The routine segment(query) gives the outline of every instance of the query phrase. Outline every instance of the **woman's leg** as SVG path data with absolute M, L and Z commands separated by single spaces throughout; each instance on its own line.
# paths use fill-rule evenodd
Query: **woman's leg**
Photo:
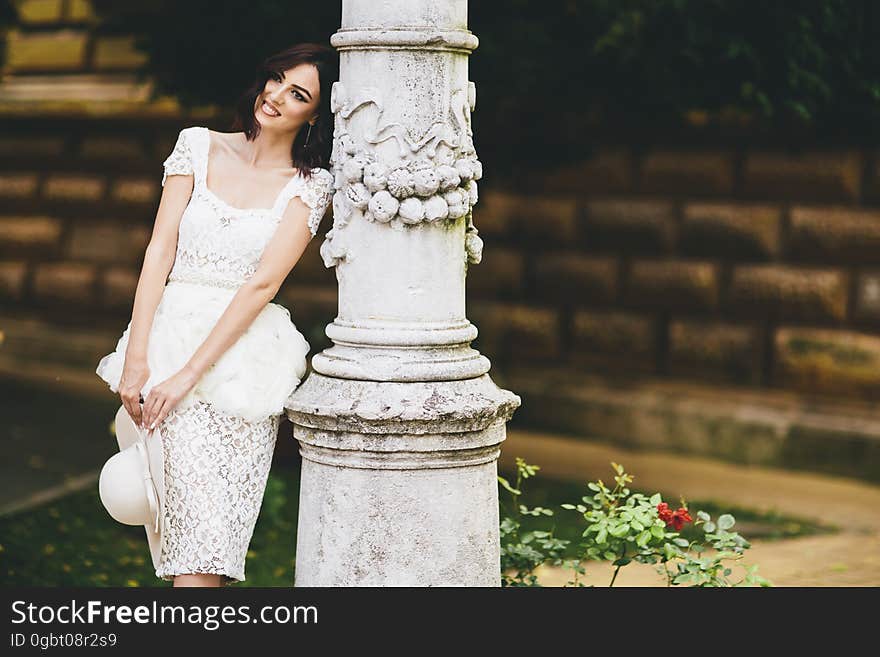
M 222 587 L 221 581 L 222 576 L 218 574 L 198 573 L 192 574 L 181 574 L 174 577 L 173 587 Z

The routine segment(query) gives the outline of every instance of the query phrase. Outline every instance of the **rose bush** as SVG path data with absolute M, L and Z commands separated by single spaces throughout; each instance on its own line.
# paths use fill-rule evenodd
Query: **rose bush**
M 517 476 L 514 484 L 499 476 L 499 484 L 512 497 L 515 514 L 505 514 L 500 523 L 502 586 L 540 586 L 534 571 L 541 564 L 560 566 L 574 570 L 574 577 L 567 585 L 583 586 L 578 577 L 586 572 L 584 563 L 590 561 L 609 561 L 615 568 L 609 587 L 613 585 L 621 568 L 634 561 L 653 564 L 665 575 L 668 586 L 773 586 L 768 580 L 758 575 L 756 566 L 744 566 L 744 574 L 738 579 L 733 578 L 733 563 L 741 560 L 750 543 L 732 529 L 736 521 L 731 514 L 722 514 L 715 522 L 706 512 L 698 511 L 694 521 L 684 499 L 674 511 L 658 492 L 650 496 L 630 490 L 628 486 L 634 479 L 621 465 L 613 463 L 615 485 L 611 489 L 601 480 L 587 484 L 590 494 L 584 495 L 578 503 L 562 503 L 561 509 L 577 512 L 586 525 L 572 558 L 565 558 L 572 542 L 555 536 L 552 530 L 522 530 L 521 516 L 554 516 L 554 510 L 538 506 L 531 509 L 520 503 L 523 482 L 537 473 L 539 466 L 527 464 L 522 458 L 516 458 Z M 680 533 L 689 522 L 702 529 L 697 539 L 689 540 Z

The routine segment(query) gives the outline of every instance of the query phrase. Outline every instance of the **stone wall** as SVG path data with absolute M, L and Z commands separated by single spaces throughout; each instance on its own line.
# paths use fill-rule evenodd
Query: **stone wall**
M 0 309 L 20 315 L 34 315 L 71 325 L 111 328 L 129 318 L 144 252 L 151 234 L 161 191 L 162 162 L 171 150 L 178 130 L 186 124 L 160 124 L 144 121 L 110 126 L 108 121 L 84 121 L 45 120 L 32 125 L 9 119 L 0 133 Z M 323 336 L 323 326 L 336 315 L 335 275 L 324 267 L 318 253 L 320 238 L 315 238 L 277 299 L 295 311 L 296 320 L 310 338 Z M 332 221 L 325 219 L 320 232 L 327 232 Z
M 582 164 L 548 172 L 526 172 L 502 186 L 492 187 L 492 172 L 488 167 L 474 221 L 486 243 L 483 262 L 471 272 L 468 317 L 480 327 L 480 344 L 499 366 L 513 362 L 557 363 L 606 374 L 649 374 L 755 387 L 770 386 L 826 395 L 877 399 L 880 395 L 880 183 L 873 154 L 853 149 L 790 150 L 732 147 L 669 150 L 605 147 Z
M 491 166 L 491 147 L 475 143 L 487 164 L 473 221 L 485 242 L 482 263 L 469 267 L 467 315 L 481 332 L 474 343 L 501 371 L 514 365 L 555 366 L 606 376 L 660 376 L 751 388 L 778 388 L 839 398 L 875 400 L 880 394 L 880 179 L 875 151 L 845 145 L 796 142 L 797 150 L 751 135 L 717 140 L 647 133 L 643 135 L 600 135 L 595 152 L 580 163 L 552 170 L 529 168 L 506 180 Z M 150 234 L 160 193 L 161 166 L 180 128 L 196 124 L 226 130 L 214 111 L 184 118 L 173 103 L 146 103 L 131 81 L 142 62 L 129 37 L 102 33 L 87 0 L 25 0 L 18 3 L 22 22 L 9 36 L 6 76 L 0 88 L 0 310 L 5 317 L 41 318 L 52 325 L 102 329 L 112 336 L 129 317 L 142 255 Z M 317 351 L 329 345 L 323 330 L 336 314 L 335 272 L 324 267 L 317 250 L 333 219 L 329 216 L 278 296 Z
M 468 316 L 481 331 L 476 344 L 501 369 L 510 364 L 557 364 L 609 374 L 646 374 L 873 399 L 880 393 L 880 210 L 880 183 L 869 154 L 854 150 L 800 153 L 702 151 L 603 151 L 582 165 L 528 177 L 529 195 L 517 181 L 498 181 L 487 169 L 474 221 L 485 243 L 483 263 L 469 267 Z M 181 124 L 46 121 L 33 125 L 11 121 L 0 137 L 0 294 L 4 308 L 39 313 L 68 322 L 113 326 L 129 316 L 143 251 L 148 242 L 160 192 L 161 165 Z M 336 280 L 319 258 L 318 246 L 333 220 L 329 215 L 277 298 L 291 309 L 295 321 L 319 349 L 328 344 L 322 330 L 336 313 Z

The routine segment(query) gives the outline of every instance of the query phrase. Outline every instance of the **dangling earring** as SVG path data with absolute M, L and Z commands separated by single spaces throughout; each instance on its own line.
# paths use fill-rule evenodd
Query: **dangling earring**
M 309 128 L 307 134 L 306 141 L 305 139 L 304 145 L 305 147 L 308 143 L 312 126 L 312 124 L 309 124 Z

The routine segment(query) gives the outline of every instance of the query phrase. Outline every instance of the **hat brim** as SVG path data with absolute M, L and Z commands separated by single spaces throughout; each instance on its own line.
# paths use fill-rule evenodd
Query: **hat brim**
M 164 452 L 160 430 L 141 432 L 123 405 L 118 409 L 114 422 L 116 437 L 120 450 L 124 450 L 135 443 L 143 432 L 151 476 L 153 480 L 159 505 L 159 524 L 158 531 L 154 530 L 152 522 L 144 525 L 154 568 L 158 569 L 161 552 L 162 537 L 164 532 L 165 495 L 164 474 Z

